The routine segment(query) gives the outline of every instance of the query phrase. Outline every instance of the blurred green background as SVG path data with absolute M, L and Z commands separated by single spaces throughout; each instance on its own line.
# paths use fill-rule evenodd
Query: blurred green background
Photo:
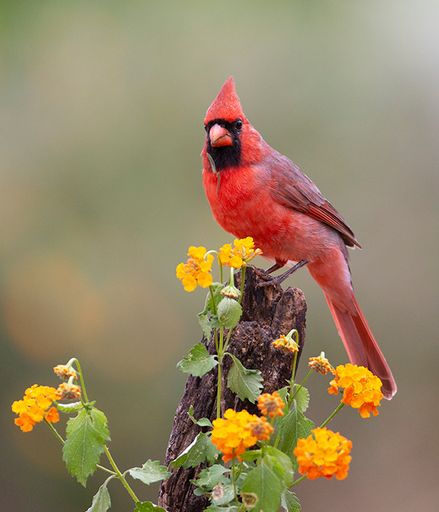
M 1 509 L 22 512 L 85 511 L 103 475 L 94 476 L 85 490 L 68 477 L 61 461 L 59 445 L 43 425 L 24 435 L 13 425 L 10 404 L 31 383 L 57 384 L 50 367 L 76 354 L 84 365 L 90 394 L 109 415 L 113 441 L 111 450 L 123 468 L 138 465 L 149 457 L 163 459 L 174 411 L 186 380 L 175 370 L 175 364 L 200 335 L 195 316 L 203 300 L 203 293 L 185 294 L 174 273 L 176 263 L 184 258 L 188 244 L 202 244 L 214 248 L 231 239 L 212 220 L 200 180 L 204 113 L 227 75 L 234 74 L 246 114 L 270 144 L 295 160 L 309 174 L 350 223 L 365 249 L 351 254 L 357 295 L 398 380 L 399 393 L 393 401 L 384 403 L 379 417 L 365 422 L 348 410 L 333 424 L 354 442 L 352 469 L 347 482 L 306 482 L 299 490 L 305 511 L 354 510 L 358 512 L 433 510 L 437 504 L 438 340 L 439 324 L 437 311 L 439 112 L 439 4 L 435 1 L 292 1 L 138 2 L 2 1 L 0 8 L 0 377 Z M 305 289 L 309 306 L 306 357 L 325 350 L 334 363 L 347 361 L 321 293 L 304 270 L 289 281 Z M 318 420 L 335 404 L 325 393 L 326 380 L 315 378 L 311 385 L 315 397 L 310 415 Z M 112 483 L 113 510 L 128 510 L 129 498 Z M 137 488 L 142 497 L 154 498 L 158 489 Z

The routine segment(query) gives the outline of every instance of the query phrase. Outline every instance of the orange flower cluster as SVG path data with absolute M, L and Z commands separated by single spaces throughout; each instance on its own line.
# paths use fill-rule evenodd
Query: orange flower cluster
M 272 342 L 273 347 L 286 353 L 291 353 L 293 354 L 298 352 L 299 350 L 299 346 L 291 337 L 282 335 L 279 338 Z
M 222 453 L 224 462 L 228 462 L 235 458 L 241 460 L 240 456 L 249 448 L 253 446 L 260 440 L 268 440 L 274 428 L 265 419 L 249 413 L 245 410 L 237 412 L 232 409 L 228 409 L 225 413 L 223 418 L 219 418 L 213 421 L 212 442 Z
M 55 423 L 59 421 L 59 414 L 56 407 L 51 407 L 53 402 L 60 398 L 56 389 L 52 387 L 35 385 L 26 389 L 23 399 L 18 401 L 14 401 L 12 405 L 12 411 L 19 416 L 15 420 L 15 424 L 24 432 L 30 432 L 36 424 L 41 422 L 45 419 L 51 423 Z
M 298 440 L 294 453 L 299 466 L 299 471 L 302 475 L 306 475 L 308 479 L 312 480 L 322 477 L 329 479 L 334 476 L 339 480 L 345 479 L 347 476 L 351 459 L 350 453 L 352 446 L 352 442 L 339 434 L 332 431 L 326 428 L 315 428 L 307 438 Z
M 227 265 L 236 269 L 240 269 L 241 267 L 246 266 L 248 262 L 258 255 L 262 254 L 262 250 L 255 248 L 253 237 L 247 237 L 243 239 L 234 239 L 233 246 L 230 244 L 225 244 L 220 248 L 218 253 L 220 262 L 224 265 Z
M 258 408 L 264 416 L 272 418 L 279 416 L 283 416 L 284 414 L 283 410 L 285 406 L 285 404 L 277 391 L 271 394 L 267 393 L 263 393 L 258 397 L 257 404 Z
M 207 288 L 212 284 L 213 280 L 211 271 L 214 258 L 213 254 L 207 254 L 207 249 L 202 246 L 198 247 L 190 246 L 187 253 L 188 257 L 186 263 L 180 263 L 176 268 L 176 277 L 181 280 L 185 291 L 190 292 L 194 291 L 199 286 L 203 288 Z
M 77 380 L 77 373 L 72 367 L 64 365 L 58 365 L 53 368 L 53 370 L 56 376 L 63 380 L 66 380 L 70 378 Z
M 79 399 L 81 396 L 81 390 L 80 386 L 74 384 L 63 382 L 58 386 L 57 391 L 57 392 L 61 399 Z
M 309 358 L 308 366 L 315 371 L 324 375 L 328 373 L 334 373 L 334 369 L 327 358 L 326 359 L 325 355 L 323 351 L 319 356 Z
M 328 394 L 338 394 L 340 388 L 344 388 L 342 402 L 356 409 L 359 409 L 359 413 L 362 418 L 369 418 L 371 413 L 375 416 L 379 414 L 377 409 L 384 395 L 381 390 L 382 384 L 381 380 L 365 367 L 351 364 L 345 365 L 339 365 L 335 370 L 335 377 L 330 383 L 328 390 Z

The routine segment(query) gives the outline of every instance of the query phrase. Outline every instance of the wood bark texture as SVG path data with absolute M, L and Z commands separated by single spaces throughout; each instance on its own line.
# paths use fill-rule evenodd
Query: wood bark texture
M 301 349 L 305 339 L 306 313 L 307 306 L 303 292 L 295 287 L 284 290 L 276 283 L 266 285 L 269 278 L 262 270 L 248 267 L 243 300 L 243 315 L 232 336 L 228 351 L 237 356 L 246 368 L 261 370 L 264 381 L 264 392 L 271 392 L 286 385 L 291 375 L 292 356 L 272 348 L 272 341 L 294 328 L 298 330 Z M 215 419 L 216 384 L 217 374 L 214 370 L 200 378 L 190 376 L 187 380 L 182 398 L 177 408 L 166 454 L 166 465 L 176 458 L 194 439 L 201 429 L 191 421 L 187 413 L 190 406 L 194 407 L 194 417 L 199 418 L 205 417 Z M 194 488 L 190 481 L 197 476 L 199 469 L 179 469 L 173 471 L 171 477 L 162 484 L 158 503 L 169 512 L 202 512 L 208 505 L 207 499 L 193 495 Z M 240 401 L 226 386 L 231 357 L 224 357 L 224 393 L 222 409 L 233 408 L 237 410 L 246 409 L 250 412 L 258 412 L 256 406 L 247 401 Z M 204 339 L 210 353 L 215 353 L 214 341 Z

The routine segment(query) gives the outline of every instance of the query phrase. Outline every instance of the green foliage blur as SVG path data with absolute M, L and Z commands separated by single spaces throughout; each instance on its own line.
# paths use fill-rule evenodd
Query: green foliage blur
M 233 73 L 246 114 L 270 144 L 295 160 L 348 220 L 365 249 L 351 253 L 354 282 L 362 307 L 394 371 L 400 391 L 392 402 L 383 404 L 379 417 L 365 425 L 354 415 L 344 415 L 333 424 L 354 442 L 353 461 L 348 481 L 304 483 L 300 491 L 304 510 L 327 511 L 329 503 L 347 507 L 355 502 L 355 512 L 433 510 L 436 505 L 438 444 L 434 442 L 438 413 L 435 406 L 438 384 L 437 301 L 439 114 L 439 7 L 436 1 L 307 1 L 175 2 L 169 1 L 95 2 L 77 1 L 1 2 L 0 11 L 0 439 L 1 456 L 0 509 L 21 512 L 86 511 L 101 477 L 84 488 L 69 477 L 61 460 L 60 447 L 43 424 L 27 435 L 14 426 L 10 405 L 31 383 L 57 385 L 50 368 L 74 355 L 82 360 L 90 393 L 107 413 L 112 434 L 111 451 L 122 468 L 137 466 L 147 459 L 162 459 L 185 377 L 174 366 L 200 337 L 196 314 L 203 299 L 198 292 L 188 296 L 175 278 L 175 265 L 184 258 L 188 244 L 218 246 L 232 238 L 214 223 L 202 191 L 200 153 L 203 142 L 202 116 L 227 76 Z M 304 270 L 289 281 L 305 290 L 309 307 L 305 358 L 323 350 L 334 364 L 347 360 L 320 291 Z M 314 381 L 314 407 L 316 412 L 325 398 L 325 383 Z M 112 510 L 124 510 L 125 496 L 115 485 Z M 157 485 L 147 496 L 139 482 L 143 499 L 156 499 Z

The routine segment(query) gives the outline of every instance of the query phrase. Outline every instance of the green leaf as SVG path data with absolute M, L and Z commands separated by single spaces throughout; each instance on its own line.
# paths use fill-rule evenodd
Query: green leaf
M 196 377 L 200 377 L 216 367 L 218 363 L 215 355 L 210 355 L 205 346 L 201 343 L 197 343 L 190 351 L 185 358 L 180 361 L 177 366 L 182 372 L 190 374 Z
M 111 500 L 109 492 L 107 488 L 108 482 L 115 476 L 111 476 L 102 484 L 93 498 L 91 506 L 86 512 L 106 512 L 110 509 L 111 505 Z
M 308 409 L 310 399 L 310 395 L 308 389 L 304 387 L 297 384 L 296 383 L 293 387 L 293 392 L 294 400 L 297 404 L 297 408 L 303 413 Z
M 153 511 L 160 512 L 166 512 L 166 510 L 161 507 L 155 505 L 151 502 L 150 501 L 146 502 L 138 502 L 135 507 L 134 512 L 149 512 Z
M 192 421 L 193 423 L 201 427 L 212 427 L 212 425 L 211 421 L 207 418 L 201 418 L 197 420 L 194 416 L 194 408 L 192 404 L 189 408 L 187 413 L 189 417 Z
M 232 483 L 228 483 L 226 484 L 218 484 L 213 490 L 211 497 L 212 504 L 217 505 L 226 505 L 230 503 L 234 498 L 234 489 Z
M 193 480 L 192 483 L 198 487 L 205 489 L 210 491 L 213 487 L 220 483 L 225 483 L 229 479 L 223 475 L 229 472 L 229 469 L 219 464 L 214 464 L 200 472 L 197 479 Z
M 238 512 L 238 510 L 239 510 L 237 506 L 224 506 L 210 505 L 208 508 L 204 509 L 204 512 Z
M 71 403 L 65 404 L 57 403 L 57 407 L 59 411 L 64 412 L 62 413 L 72 414 L 75 412 L 77 412 L 83 408 L 82 402 L 73 402 L 75 403 Z
M 278 448 L 283 452 L 290 456 L 293 462 L 293 467 L 296 471 L 297 466 L 293 451 L 299 438 L 307 437 L 314 427 L 314 423 L 303 415 L 304 414 L 294 406 L 279 422 L 279 441 Z
M 287 511 L 285 512 L 300 512 L 301 510 L 301 505 L 295 493 L 291 492 L 293 491 L 286 490 L 282 495 L 281 499 L 281 503 L 282 507 Z
M 270 468 L 282 481 L 286 487 L 290 487 L 294 480 L 294 472 L 292 463 L 291 458 L 280 450 L 275 448 L 271 446 L 266 446 L 264 449 L 264 453 L 263 460 Z
M 248 369 L 244 367 L 237 357 L 231 354 L 229 354 L 233 361 L 233 362 L 228 374 L 227 383 L 228 388 L 238 396 L 242 400 L 246 399 L 253 403 L 254 403 L 260 394 L 263 387 L 263 381 L 261 373 L 259 370 Z
M 127 472 L 130 476 L 143 482 L 144 484 L 149 485 L 159 481 L 164 480 L 170 476 L 170 473 L 168 472 L 166 467 L 161 465 L 159 461 L 148 460 L 144 463 L 142 467 L 137 467 L 129 469 Z
M 186 468 L 195 467 L 204 462 L 213 463 L 218 453 L 219 453 L 211 442 L 210 438 L 207 433 L 200 432 L 191 444 L 171 463 L 172 467 L 177 468 L 181 467 Z
M 66 441 L 63 447 L 63 459 L 70 474 L 76 478 L 78 482 L 85 486 L 88 477 L 94 473 L 106 443 L 110 439 L 107 420 L 103 412 L 93 407 L 91 410 L 82 409 L 75 418 L 70 418 L 67 423 L 66 434 Z
M 272 469 L 262 460 L 261 464 L 251 471 L 249 473 L 242 486 L 241 492 L 246 493 L 251 493 L 256 494 L 258 498 L 257 502 L 251 512 L 276 512 L 279 510 L 281 499 L 281 495 L 285 488 L 283 483 Z
M 234 299 L 228 297 L 224 297 L 218 305 L 218 309 L 217 313 L 218 319 L 219 324 L 224 327 L 229 329 L 233 328 L 238 324 L 242 314 L 242 308 L 238 301 Z

